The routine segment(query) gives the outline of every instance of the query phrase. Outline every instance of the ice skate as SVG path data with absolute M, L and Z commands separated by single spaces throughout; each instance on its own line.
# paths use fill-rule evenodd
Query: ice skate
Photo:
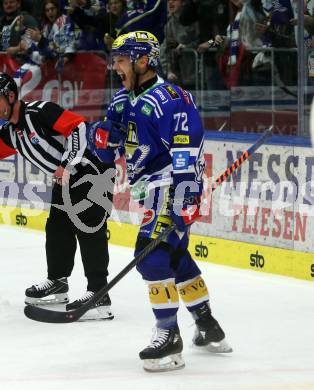
M 25 294 L 25 303 L 35 305 L 46 305 L 67 303 L 69 302 L 68 293 L 68 283 L 67 278 L 62 278 L 54 280 L 47 279 L 43 282 L 32 286 L 26 289 Z
M 194 336 L 192 341 L 195 347 L 204 348 L 208 350 L 213 353 L 228 353 L 232 352 L 232 348 L 229 345 L 225 339 L 225 334 L 216 319 L 211 315 L 211 311 L 207 303 L 203 305 L 193 313 L 195 320 L 196 324 L 196 328 Z
M 80 318 L 80 321 L 95 320 L 107 320 L 115 318 L 111 309 L 111 301 L 108 294 L 99 301 L 89 310 Z M 88 290 L 82 297 L 66 305 L 66 310 L 68 311 L 72 310 L 77 309 L 87 302 L 93 297 L 95 293 Z
M 171 329 L 165 329 L 157 328 L 156 333 L 152 339 L 151 344 L 139 353 L 140 360 L 143 360 L 143 369 L 150 372 L 157 372 L 170 371 L 182 368 L 185 366 L 181 353 L 183 349 L 183 344 L 178 327 Z

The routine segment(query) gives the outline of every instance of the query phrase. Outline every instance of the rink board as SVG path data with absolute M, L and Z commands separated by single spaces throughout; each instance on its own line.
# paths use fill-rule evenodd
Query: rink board
M 206 202 L 200 222 L 193 224 L 190 248 L 194 259 L 287 276 L 314 281 L 314 184 L 314 157 L 309 142 L 297 137 L 274 136 L 264 144 L 233 174 L 231 179 L 219 187 L 211 196 L 210 191 L 204 191 Z M 47 216 L 47 211 L 51 197 L 52 179 L 18 155 L 0 161 L 0 222 L 21 227 L 43 230 Z M 247 133 L 206 132 L 205 149 L 205 183 L 210 189 L 212 180 L 221 175 L 227 167 L 255 142 L 259 135 Z M 114 200 L 114 209 L 111 216 L 111 221 L 121 221 L 122 223 L 109 222 L 110 241 L 114 244 L 133 247 L 141 215 L 138 204 L 131 199 L 127 184 L 125 161 L 117 162 L 116 188 Z M 21 204 L 26 204 L 20 211 Z
M 192 234 L 190 240 L 190 244 L 189 249 L 194 259 L 202 261 L 245 269 L 250 269 L 258 272 L 269 273 L 286 276 L 307 280 L 314 280 L 314 255 L 310 253 L 306 253 L 285 249 L 216 238 Z M 46 220 L 48 215 L 47 211 L 30 210 L 26 208 L 21 209 L 7 206 L 0 208 L 0 223 L 10 224 L 20 228 L 26 228 L 40 230 L 44 231 Z M 110 243 L 123 246 L 134 247 L 138 226 L 124 223 L 108 221 L 108 234 Z

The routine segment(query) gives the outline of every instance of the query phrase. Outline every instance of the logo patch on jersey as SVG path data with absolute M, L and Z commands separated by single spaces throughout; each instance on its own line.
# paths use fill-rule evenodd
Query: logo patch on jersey
M 145 226 L 149 224 L 154 220 L 155 216 L 155 210 L 151 209 L 144 211 L 143 221 L 142 219 L 141 227 Z
M 124 107 L 124 103 L 119 103 L 115 105 L 115 109 L 117 113 L 121 113 L 123 111 Z
M 174 144 L 188 144 L 190 143 L 190 139 L 189 135 L 177 135 L 173 137 L 174 141 Z
M 174 152 L 173 155 L 173 164 L 174 170 L 182 170 L 187 169 L 189 165 L 190 154 L 191 153 L 187 151 L 183 151 L 181 152 Z
M 163 216 L 159 216 L 155 225 L 154 231 L 152 232 L 151 237 L 152 238 L 157 238 L 159 234 L 163 232 L 171 223 L 171 218 L 169 217 Z
M 128 133 L 127 138 L 125 144 L 126 155 L 130 156 L 128 158 L 132 157 L 139 144 L 137 133 L 137 126 L 135 122 L 129 121 L 128 124 Z
M 151 115 L 153 108 L 152 106 L 147 103 L 145 103 L 141 109 L 141 112 L 146 115 L 149 116 Z
M 158 95 L 162 101 L 163 104 L 167 102 L 168 100 L 164 95 L 160 89 L 158 87 L 154 92 L 158 94 Z
M 186 92 L 183 88 L 179 87 L 178 87 L 182 94 L 185 102 L 188 104 L 191 104 L 191 101 L 189 96 L 187 92 L 187 90 Z
M 36 134 L 35 132 L 31 132 L 28 136 L 29 139 L 33 145 L 35 145 L 39 143 L 39 139 L 38 139 Z
M 15 130 L 19 137 L 22 138 L 24 137 L 23 132 L 23 131 L 18 128 L 15 129 Z
M 96 148 L 101 149 L 106 149 L 109 136 L 109 132 L 101 128 L 97 128 L 96 130 L 95 139 L 95 144 Z
M 134 201 L 139 201 L 148 198 L 149 194 L 148 190 L 147 185 L 144 181 L 140 181 L 135 184 L 136 185 L 131 186 L 130 191 L 131 196 Z M 136 164 L 127 163 L 127 171 L 129 176 L 131 177 L 135 175 L 136 173 Z
M 179 95 L 171 85 L 166 85 L 161 88 L 163 88 L 167 91 L 173 100 L 181 98 L 180 97 Z

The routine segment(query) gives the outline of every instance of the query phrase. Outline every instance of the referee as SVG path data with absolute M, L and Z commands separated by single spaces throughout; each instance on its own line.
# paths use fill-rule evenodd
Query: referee
M 53 176 L 54 184 L 52 190 L 51 208 L 46 225 L 46 254 L 48 275 L 47 279 L 26 289 L 25 304 L 44 304 L 67 303 L 67 310 L 77 308 L 91 298 L 93 294 L 107 284 L 108 266 L 109 260 L 106 221 L 111 211 L 110 207 L 103 208 L 99 203 L 87 202 L 89 206 L 78 214 L 81 223 L 75 223 L 71 217 L 71 210 L 67 210 L 64 206 L 64 190 L 67 189 L 72 205 L 86 200 L 88 193 L 93 186 L 91 175 L 108 173 L 111 178 L 109 169 L 114 167 L 114 162 L 102 163 L 87 150 L 86 129 L 87 124 L 84 117 L 64 109 L 55 103 L 44 101 L 35 101 L 28 103 L 18 99 L 17 85 L 12 77 L 5 73 L 0 73 L 0 119 L 7 121 L 0 131 L 0 159 L 19 153 L 32 164 L 47 174 Z M 87 282 L 87 289 L 81 298 L 69 304 L 68 291 L 68 279 L 74 266 L 74 259 L 78 240 Z M 86 319 L 113 319 L 109 295 L 86 314 Z M 106 204 L 112 205 L 114 178 L 106 181 L 106 186 L 100 198 L 109 198 Z M 96 225 L 101 228 L 93 229 Z M 86 230 L 82 227 L 91 228 Z

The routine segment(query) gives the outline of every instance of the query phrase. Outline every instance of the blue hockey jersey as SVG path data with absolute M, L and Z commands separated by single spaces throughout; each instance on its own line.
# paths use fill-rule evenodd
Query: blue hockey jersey
M 156 186 L 172 185 L 176 187 L 180 182 L 185 181 L 196 183 L 198 190 L 194 188 L 193 192 L 202 193 L 202 177 L 204 170 L 203 145 L 203 129 L 201 119 L 194 102 L 191 94 L 177 86 L 171 84 L 158 77 L 157 82 L 151 87 L 138 96 L 123 89 L 117 92 L 114 96 L 107 112 L 107 119 L 123 123 L 128 129 L 128 134 L 125 147 L 121 152 L 125 154 L 129 182 L 131 186 L 139 182 L 152 183 Z

